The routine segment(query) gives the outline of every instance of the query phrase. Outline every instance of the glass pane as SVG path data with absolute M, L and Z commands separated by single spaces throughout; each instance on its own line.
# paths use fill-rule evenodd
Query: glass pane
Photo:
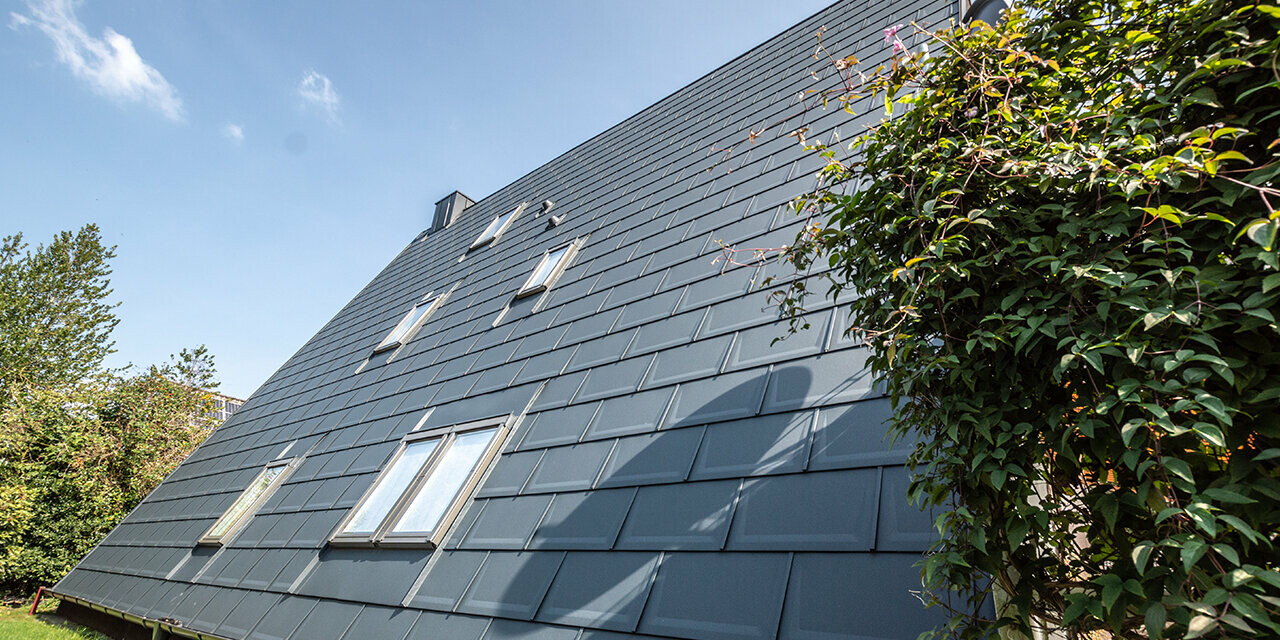
M 539 264 L 530 280 L 527 288 L 532 288 L 544 285 L 549 277 L 565 256 L 569 249 L 568 245 L 554 250 L 547 254 L 544 260 Z
M 492 428 L 458 435 L 451 445 L 444 453 L 442 458 L 394 528 L 394 533 L 432 533 L 439 524 L 442 517 L 472 473 L 480 459 L 498 431 Z
M 473 244 L 479 244 L 491 240 L 505 225 L 515 214 L 515 209 L 494 219 L 482 233 Z
M 392 331 L 382 342 L 379 346 L 382 347 L 400 341 L 427 311 L 431 307 L 430 303 L 423 303 L 414 307 L 409 313 Z
M 283 473 L 286 468 L 285 464 L 272 467 L 269 467 L 259 474 L 250 486 L 244 490 L 232 505 L 217 522 L 207 535 L 216 538 L 224 536 L 247 512 L 257 499 L 263 495 L 271 485 L 275 479 Z
M 388 470 L 381 475 L 374 489 L 362 504 L 357 512 L 345 526 L 342 533 L 357 534 L 374 532 L 399 498 L 422 469 L 441 440 L 437 438 L 408 444 L 403 452 Z

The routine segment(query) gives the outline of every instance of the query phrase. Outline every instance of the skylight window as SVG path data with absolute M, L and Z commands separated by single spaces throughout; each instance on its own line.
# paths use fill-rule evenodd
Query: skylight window
M 579 244 L 575 241 L 547 251 L 534 269 L 528 279 L 517 293 L 517 298 L 535 294 L 546 290 L 551 287 L 563 272 L 576 252 Z
M 373 485 L 338 529 L 331 541 L 335 545 L 437 546 L 496 452 L 506 433 L 506 422 L 504 418 L 410 434 Z
M 527 204 L 523 203 L 518 206 L 507 213 L 499 215 L 490 223 L 471 245 L 469 249 L 475 249 L 488 244 L 496 240 L 514 220 Z
M 265 467 L 197 543 L 204 545 L 220 545 L 238 531 L 267 499 L 271 496 L 284 479 L 294 460 L 285 460 Z
M 428 294 L 424 299 L 416 304 L 401 320 L 374 350 L 376 352 L 398 347 L 408 342 L 413 336 L 421 325 L 439 305 L 444 296 L 440 295 Z

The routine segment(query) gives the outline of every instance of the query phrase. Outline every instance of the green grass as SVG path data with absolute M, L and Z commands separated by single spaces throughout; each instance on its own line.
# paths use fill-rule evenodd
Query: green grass
M 57 605 L 57 599 L 48 596 L 42 602 L 35 616 L 29 615 L 30 603 L 28 602 L 21 606 L 0 605 L 0 638 L 7 640 L 110 640 L 107 636 L 69 622 L 53 613 Z

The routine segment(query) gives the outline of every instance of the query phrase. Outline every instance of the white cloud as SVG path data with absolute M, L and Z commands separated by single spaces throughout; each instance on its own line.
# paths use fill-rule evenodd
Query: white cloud
M 238 145 L 244 140 L 244 134 L 242 126 L 228 122 L 223 125 L 222 130 L 223 135 Z
M 305 102 L 323 109 L 327 114 L 330 121 L 335 123 L 339 122 L 338 113 L 341 101 L 329 78 L 313 70 L 306 70 L 298 87 L 298 92 Z
M 97 92 L 115 101 L 144 103 L 172 120 L 183 120 L 183 103 L 177 92 L 160 73 L 141 58 L 130 39 L 108 27 L 104 29 L 102 38 L 91 37 L 75 15 L 79 0 L 28 0 L 29 15 L 10 14 L 12 28 L 34 26 L 52 40 L 59 61 L 67 65 L 75 75 L 88 83 Z

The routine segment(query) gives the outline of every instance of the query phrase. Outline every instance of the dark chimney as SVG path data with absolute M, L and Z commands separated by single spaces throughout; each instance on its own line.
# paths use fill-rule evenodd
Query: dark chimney
M 459 191 L 455 191 L 436 203 L 434 216 L 429 232 L 433 233 L 450 225 L 458 219 L 463 211 L 475 202 Z

